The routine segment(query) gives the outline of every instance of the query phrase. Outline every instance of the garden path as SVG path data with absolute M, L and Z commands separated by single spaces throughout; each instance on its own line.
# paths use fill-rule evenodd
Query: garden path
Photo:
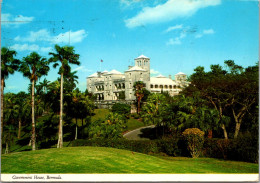
M 145 130 L 149 130 L 155 127 L 155 125 L 151 125 L 149 126 L 141 127 L 126 133 L 126 134 L 123 135 L 123 137 L 129 140 L 150 140 L 149 138 L 145 137 L 143 137 L 143 131 Z

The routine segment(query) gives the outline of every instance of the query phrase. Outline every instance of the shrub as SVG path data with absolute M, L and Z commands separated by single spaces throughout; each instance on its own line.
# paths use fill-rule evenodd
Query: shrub
M 207 157 L 218 158 L 222 158 L 231 160 L 244 161 L 256 163 L 258 162 L 258 138 L 251 135 L 244 135 L 242 136 L 241 136 L 236 139 L 227 139 L 229 140 L 221 139 L 206 139 L 204 143 L 204 148 L 203 155 Z
M 149 140 L 136 140 L 116 139 L 112 140 L 108 139 L 99 139 L 85 140 L 79 139 L 74 141 L 70 144 L 73 146 L 90 146 L 105 147 L 109 147 L 121 149 L 124 149 L 136 152 L 148 154 L 157 153 L 164 153 L 168 155 L 174 156 L 178 156 L 181 155 L 181 151 L 178 147 L 178 143 L 179 139 Z
M 183 135 L 186 141 L 188 150 L 189 150 L 192 157 L 195 158 L 199 157 L 200 154 L 203 146 L 204 140 L 204 132 L 197 128 L 187 128 L 183 133 Z
M 136 113 L 132 113 L 131 116 L 135 119 L 139 119 L 140 117 L 140 115 Z
M 223 158 L 226 159 L 227 159 L 228 151 L 230 147 L 230 140 L 228 139 L 220 139 L 218 140 L 217 141 L 217 146 L 222 154 Z
M 131 106 L 127 104 L 117 103 L 112 106 L 112 111 L 113 113 L 117 113 L 123 115 L 128 118 L 129 118 L 131 109 Z

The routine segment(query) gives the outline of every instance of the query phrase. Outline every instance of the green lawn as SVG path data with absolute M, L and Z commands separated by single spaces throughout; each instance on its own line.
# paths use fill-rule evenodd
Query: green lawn
M 130 131 L 138 128 L 141 127 L 145 126 L 146 125 L 142 122 L 136 119 L 132 118 L 131 118 L 127 120 L 127 127 L 126 131 Z M 102 120 L 106 118 L 106 117 L 109 113 L 110 111 L 107 109 L 95 109 L 94 111 L 95 115 L 91 117 L 91 120 L 92 122 L 98 119 L 102 119 Z
M 93 122 L 99 119 L 103 119 L 102 120 L 106 118 L 106 117 L 109 113 L 110 111 L 107 109 L 95 109 L 94 111 L 95 115 L 91 117 L 91 121 Z
M 165 158 L 147 155 L 146 154 L 134 153 L 130 151 L 101 147 L 66 147 L 68 148 L 56 149 L 57 148 L 23 152 L 19 152 L 6 155 L 2 155 L 2 173 L 258 173 L 258 164 L 249 163 L 243 162 L 227 161 L 209 158 L 200 158 L 196 159 L 180 157 L 169 157 Z

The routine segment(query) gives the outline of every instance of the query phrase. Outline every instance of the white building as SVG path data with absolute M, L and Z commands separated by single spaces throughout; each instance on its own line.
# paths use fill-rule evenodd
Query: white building
M 183 87 L 187 86 L 189 83 L 185 80 L 187 79 L 185 74 L 181 72 L 175 75 L 175 80 L 172 80 L 171 75 L 167 77 L 160 75 L 154 77 L 150 77 L 150 58 L 142 55 L 135 59 L 135 66 L 129 66 L 128 70 L 123 73 L 115 70 L 99 72 L 97 72 L 87 77 L 87 87 L 88 91 L 96 95 L 98 100 L 106 100 L 104 101 L 113 100 L 117 100 L 122 97 L 126 100 L 134 100 L 136 99 L 134 95 L 133 86 L 136 81 L 142 81 L 146 84 L 146 89 L 153 93 L 168 92 L 172 96 L 177 95 L 181 91 Z

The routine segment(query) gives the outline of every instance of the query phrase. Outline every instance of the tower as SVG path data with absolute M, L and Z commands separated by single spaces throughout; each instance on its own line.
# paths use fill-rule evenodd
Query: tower
M 147 57 L 143 55 L 140 56 L 135 59 L 135 66 L 142 67 L 140 68 L 144 69 L 149 72 L 149 76 L 150 74 L 150 58 Z

